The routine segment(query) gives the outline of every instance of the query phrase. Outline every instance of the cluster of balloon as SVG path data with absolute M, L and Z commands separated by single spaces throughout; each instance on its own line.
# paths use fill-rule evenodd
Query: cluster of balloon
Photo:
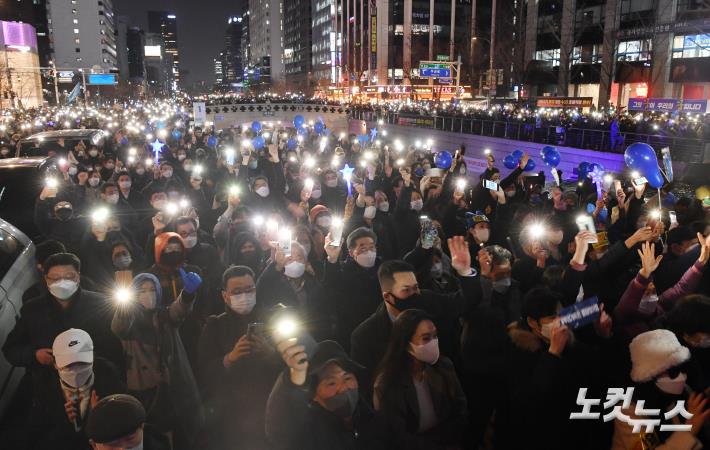
M 263 136 L 260 135 L 253 138 L 252 143 L 253 147 L 257 150 L 260 150 L 264 148 L 265 144 L 265 140 Z
M 520 161 L 524 154 L 523 150 L 515 150 L 510 154 L 505 157 L 503 161 L 504 165 L 507 169 L 514 169 L 520 165 Z M 536 165 L 533 159 L 529 159 L 526 165 L 523 169 L 523 171 L 531 171 L 535 169 Z
M 543 161 L 546 165 L 554 168 L 558 166 L 561 161 L 561 155 L 559 151 L 554 147 L 550 146 L 546 146 L 541 149 L 540 155 Z
M 578 181 L 582 181 L 588 178 L 589 173 L 591 170 L 591 165 L 590 163 L 585 161 L 586 162 L 581 162 L 578 166 Z
M 664 185 L 665 181 L 659 166 L 655 150 L 649 145 L 645 143 L 635 143 L 628 146 L 624 154 L 624 159 L 626 164 L 631 170 L 638 171 L 640 175 L 646 178 L 650 186 L 659 190 Z
M 303 124 L 305 123 L 305 119 L 302 115 L 298 114 L 300 115 L 296 115 L 293 120 L 294 127 L 298 129 L 302 128 Z
M 290 137 L 287 141 L 287 149 L 290 150 L 294 150 L 296 149 L 298 144 L 296 139 L 295 139 L 292 137 Z
M 253 121 L 251 125 L 251 127 L 252 131 L 256 134 L 258 134 L 261 132 L 262 128 L 262 124 L 258 121 Z
M 320 135 L 321 134 L 322 134 L 325 128 L 325 127 L 324 123 L 320 120 L 316 121 L 313 127 L 315 132 L 316 133 Z
M 450 152 L 446 151 L 440 151 L 435 154 L 434 158 L 434 162 L 437 167 L 441 169 L 446 170 L 450 169 L 452 164 L 452 156 Z

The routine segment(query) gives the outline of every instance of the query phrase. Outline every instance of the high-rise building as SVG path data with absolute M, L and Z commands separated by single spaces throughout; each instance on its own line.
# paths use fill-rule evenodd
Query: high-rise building
M 117 62 L 120 80 L 128 80 L 129 76 L 128 49 L 127 40 L 127 34 L 129 27 L 130 17 L 119 15 L 116 18 L 116 36 L 117 58 Z
M 325 88 L 330 85 L 335 85 L 342 78 L 341 53 L 341 30 L 339 26 L 342 0 L 312 0 L 311 5 L 312 16 L 311 23 L 312 32 L 311 59 L 313 84 Z
M 250 62 L 250 41 L 249 39 L 250 13 L 248 9 L 242 13 L 241 32 L 241 36 L 240 45 L 242 56 L 242 61 L 243 71 Z
M 41 106 L 43 101 L 42 88 L 35 30 L 30 24 L 17 22 L 0 21 L 0 108 L 20 107 L 29 108 Z
M 58 68 L 68 68 L 72 69 L 100 67 L 104 71 L 117 70 L 117 55 L 115 31 L 115 18 L 112 0 L 90 1 L 47 0 L 47 10 L 50 36 L 53 47 L 54 60 Z
M 126 39 L 127 45 L 128 73 L 128 79 L 134 83 L 142 83 L 146 79 L 145 56 L 145 36 L 143 31 L 138 27 L 132 27 L 127 30 L 127 35 Z
M 543 0 L 527 3 L 525 40 L 526 94 L 531 97 L 547 95 L 592 97 L 594 104 L 602 107 L 611 103 L 623 107 L 631 106 L 630 99 L 649 97 L 707 101 L 710 97 L 710 6 L 707 2 L 688 0 L 602 0 L 591 2 L 580 2 L 572 0 Z
M 291 0 L 283 2 L 283 25 L 284 59 L 287 90 L 296 91 L 310 92 L 312 71 L 312 49 L 311 0 Z
M 148 32 L 153 33 L 160 34 L 164 42 L 163 52 L 171 56 L 172 62 L 171 75 L 173 84 L 172 89 L 177 91 L 180 80 L 180 62 L 178 46 L 177 19 L 174 13 L 163 11 L 148 11 Z
M 283 55 L 283 2 L 276 0 L 249 0 L 249 31 L 250 53 L 249 63 L 259 70 L 260 74 L 257 81 L 263 84 L 277 85 L 282 86 L 285 80 L 285 71 Z M 268 79 L 266 76 L 268 71 Z
M 148 88 L 153 95 L 162 96 L 170 95 L 174 90 L 173 70 L 174 66 L 171 54 L 164 51 L 165 43 L 162 34 L 156 33 L 145 33 L 144 59 L 146 74 L 146 79 Z
M 214 65 L 215 85 L 215 89 L 220 89 L 224 88 L 225 82 L 225 52 L 223 51 L 218 54 L 213 60 Z
M 241 15 L 237 15 L 229 18 L 227 28 L 225 34 L 225 49 L 222 54 L 223 62 L 223 76 L 225 84 L 232 84 L 241 81 L 243 72 L 242 47 L 242 29 L 243 19 Z

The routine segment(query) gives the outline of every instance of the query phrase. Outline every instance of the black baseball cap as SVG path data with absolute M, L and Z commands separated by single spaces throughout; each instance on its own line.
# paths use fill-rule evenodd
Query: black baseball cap
M 141 402 L 131 395 L 123 394 L 114 394 L 106 397 L 100 400 L 90 413 L 86 431 L 87 436 L 96 443 L 107 443 L 123 438 L 132 434 L 146 422 L 146 412 Z

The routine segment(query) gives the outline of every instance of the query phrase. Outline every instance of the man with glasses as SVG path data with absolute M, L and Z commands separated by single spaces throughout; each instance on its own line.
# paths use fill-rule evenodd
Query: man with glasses
M 222 289 L 221 296 L 225 306 L 225 312 L 207 319 L 198 347 L 198 365 L 200 369 L 200 380 L 207 413 L 208 434 L 213 444 L 228 448 L 262 449 L 266 447 L 264 428 L 265 405 L 272 387 L 281 368 L 279 356 L 268 343 L 263 322 L 264 313 L 263 306 L 256 303 L 256 285 L 253 271 L 247 266 L 230 266 L 222 276 Z
M 30 373 L 33 383 L 33 407 L 30 423 L 42 423 L 40 419 L 44 413 L 40 407 L 47 391 L 56 385 L 56 376 L 55 360 L 52 349 L 53 342 L 60 333 L 72 328 L 84 330 L 90 335 L 94 343 L 96 354 L 111 361 L 125 374 L 122 348 L 120 342 L 111 332 L 110 326 L 114 310 L 108 300 L 97 293 L 82 289 L 80 285 L 81 267 L 79 259 L 72 253 L 57 253 L 47 258 L 42 265 L 47 288 L 46 292 L 24 304 L 14 328 L 8 335 L 2 349 L 4 355 L 8 362 L 14 366 L 25 368 Z

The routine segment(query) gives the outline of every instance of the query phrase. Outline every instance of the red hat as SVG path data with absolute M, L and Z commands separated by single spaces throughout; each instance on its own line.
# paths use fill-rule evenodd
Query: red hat
M 323 205 L 318 205 L 314 206 L 310 211 L 309 215 L 309 219 L 311 223 L 315 223 L 315 221 L 317 218 L 319 214 L 324 213 L 330 214 L 330 210 L 326 207 Z

